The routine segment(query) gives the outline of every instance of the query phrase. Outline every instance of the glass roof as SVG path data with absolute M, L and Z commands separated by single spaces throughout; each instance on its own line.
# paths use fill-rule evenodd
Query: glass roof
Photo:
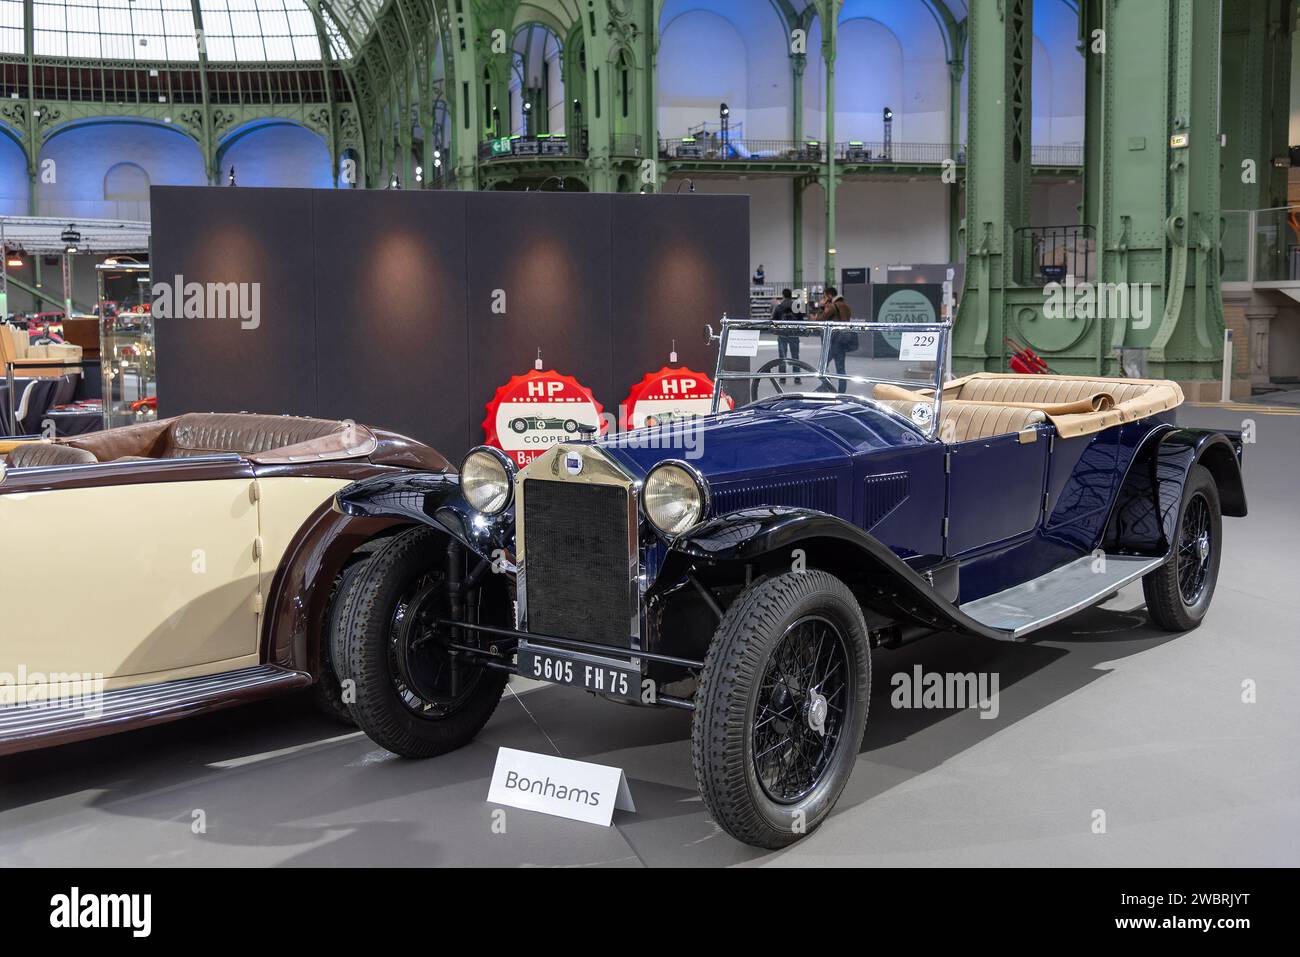
M 191 0 L 32 0 L 34 55 L 116 61 L 173 62 L 196 62 L 200 54 Z M 206 57 L 213 63 L 228 63 L 320 61 L 321 53 L 316 21 L 305 0 L 199 0 Z M 23 0 L 0 0 L 0 53 L 23 54 Z M 336 56 L 349 56 L 346 46 L 328 21 L 327 32 Z M 343 0 L 358 7 L 358 16 L 379 4 L 378 0 Z

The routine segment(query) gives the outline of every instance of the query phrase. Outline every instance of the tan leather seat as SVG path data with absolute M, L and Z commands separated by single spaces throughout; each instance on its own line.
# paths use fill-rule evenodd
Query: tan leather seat
M 939 435 L 944 441 L 953 443 L 1019 432 L 1047 422 L 1045 413 L 1035 409 L 957 401 L 946 401 L 941 405 Z M 914 409 L 919 405 L 930 411 L 934 400 L 926 399 L 915 401 L 899 399 L 879 400 L 885 405 L 911 419 Z
M 1054 425 L 1059 436 L 1066 438 L 1084 435 L 1174 409 L 1183 402 L 1183 393 L 1177 383 L 1166 380 L 1143 380 L 1085 376 L 976 373 L 945 384 L 943 394 L 945 407 L 951 402 L 993 405 L 1005 408 L 1022 408 L 1040 412 Z M 925 389 L 913 391 L 880 383 L 872 392 L 876 399 L 905 402 L 930 401 Z
M 69 465 L 94 464 L 97 460 L 94 455 L 86 451 L 61 444 L 41 443 L 24 443 L 13 448 L 6 458 L 9 466 L 15 468 L 27 468 Z

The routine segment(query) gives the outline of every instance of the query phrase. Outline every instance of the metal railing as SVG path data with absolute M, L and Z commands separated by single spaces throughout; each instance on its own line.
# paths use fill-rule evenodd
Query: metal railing
M 631 133 L 614 133 L 611 137 L 611 154 L 620 157 L 642 157 L 642 139 L 640 135 Z
M 1221 246 L 1223 253 L 1222 280 L 1230 282 L 1300 282 L 1300 205 L 1256 210 L 1223 210 L 1224 228 Z
M 825 143 L 811 138 L 803 140 L 755 139 L 712 131 L 688 136 L 660 140 L 660 159 L 669 160 L 747 162 L 785 162 L 824 163 L 829 155 Z M 835 143 L 833 148 L 836 161 L 850 164 L 905 165 L 941 165 L 949 160 L 963 166 L 967 160 L 966 144 L 938 143 L 921 143 L 850 140 Z M 1082 145 L 1040 145 L 1032 148 L 1031 161 L 1035 166 L 1081 166 L 1083 161 Z
M 695 137 L 689 136 L 660 140 L 660 159 L 751 162 L 824 162 L 826 154 L 825 145 L 815 140 L 750 139 L 714 133 Z
M 960 164 L 965 162 L 965 146 L 943 143 L 908 143 L 855 140 L 836 144 L 836 158 L 846 163 L 889 164 L 927 164 L 940 165 L 946 161 L 953 161 Z
M 1096 244 L 1094 227 L 1085 223 L 1059 226 L 1020 227 L 1014 231 L 1014 281 L 1021 286 L 1044 286 L 1053 282 L 1065 282 L 1069 276 L 1078 281 L 1094 281 L 1096 265 Z
M 1042 166 L 1054 166 L 1071 167 L 1083 165 L 1083 146 L 1079 144 L 1068 145 L 1031 145 L 1031 165 Z

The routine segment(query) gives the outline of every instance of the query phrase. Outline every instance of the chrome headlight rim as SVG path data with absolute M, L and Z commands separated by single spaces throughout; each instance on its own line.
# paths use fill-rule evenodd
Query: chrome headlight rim
M 660 535 L 669 540 L 674 539 L 704 521 L 711 514 L 712 498 L 710 486 L 700 470 L 690 463 L 683 460 L 668 459 L 659 462 L 648 472 L 640 486 L 641 510 L 648 523 Z M 700 502 L 700 512 L 693 523 L 677 531 L 672 531 L 661 527 L 651 515 L 647 502 L 647 492 L 652 478 L 659 470 L 674 467 L 686 473 L 692 480 L 699 494 Z
M 461 478 L 461 494 L 473 510 L 483 515 L 497 516 L 508 510 L 513 503 L 517 469 L 513 460 L 502 450 L 491 446 L 481 445 L 470 450 L 461 461 L 459 471 Z M 463 478 L 465 471 L 465 466 L 474 456 L 487 454 L 501 467 L 505 482 L 505 496 L 501 505 L 491 510 L 477 507 L 465 490 Z

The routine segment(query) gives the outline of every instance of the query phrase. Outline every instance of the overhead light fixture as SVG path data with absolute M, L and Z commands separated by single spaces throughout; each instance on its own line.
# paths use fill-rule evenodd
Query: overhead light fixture
M 5 254 L 5 263 L 8 268 L 20 268 L 25 264 L 18 250 L 6 249 Z
M 78 252 L 78 247 L 82 239 L 80 232 L 76 230 L 75 224 L 69 224 L 68 228 L 63 231 L 61 235 L 61 240 L 64 245 L 64 251 L 68 254 L 74 254 Z

